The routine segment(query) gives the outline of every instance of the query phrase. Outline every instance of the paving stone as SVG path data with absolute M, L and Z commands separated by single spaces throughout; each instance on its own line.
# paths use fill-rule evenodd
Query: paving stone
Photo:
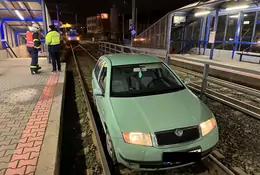
M 9 144 L 11 145 L 4 145 L 0 146 L 0 151 L 5 150 L 14 150 L 16 148 L 17 144 L 11 144 L 13 145 Z
M 0 162 L 0 169 L 3 169 L 8 167 L 8 163 L 2 162 Z
M 11 142 L 11 140 L 6 140 L 4 141 L 0 141 L 0 146 L 5 145 L 9 145 Z
M 28 165 L 26 168 L 26 172 L 25 173 L 27 174 L 32 173 L 33 175 L 36 169 L 36 166 Z
M 26 167 L 27 166 L 25 166 L 20 168 L 16 168 L 12 169 L 12 168 L 7 169 L 5 174 L 7 175 L 11 174 L 10 175 L 12 174 L 19 175 L 24 175 Z
M 29 159 L 30 155 L 30 153 L 25 153 L 27 154 L 14 154 L 11 161 L 21 160 L 25 160 Z
M 6 127 L 4 128 L 0 128 L 0 133 L 5 132 L 9 132 L 11 129 L 11 127 Z
M 35 166 L 37 162 L 37 157 L 36 157 L 32 159 L 21 160 L 19 161 L 18 168 L 21 167 L 31 165 L 31 166 Z
M 2 131 L 1 136 L 12 136 L 16 134 L 16 131 L 10 131 L 8 132 L 3 132 Z
M 0 175 L 4 175 L 6 171 L 6 169 L 2 169 L 1 171 L 0 169 Z
M 20 133 L 24 131 L 25 127 L 26 126 L 18 126 L 20 127 L 15 127 L 10 130 L 12 131 L 16 131 L 16 133 L 19 132 L 20 132 Z
M 44 65 L 42 72 L 49 72 L 35 76 L 31 76 L 28 67 L 30 60 L 23 60 L 17 59 L 15 60 L 5 61 L 1 62 L 0 67 L 9 71 L 0 77 L 0 83 L 0 175 L 18 174 L 34 174 L 37 162 L 45 133 L 45 129 L 47 126 L 49 111 L 51 106 L 53 95 L 52 89 L 53 85 L 51 84 L 46 89 L 45 84 L 48 82 L 53 83 L 55 78 L 49 79 L 50 66 L 45 61 L 39 63 Z M 42 95 L 43 89 L 45 95 Z
M 15 135 L 9 136 L 5 136 L 6 138 L 5 139 L 7 140 L 20 139 L 21 135 L 22 134 L 17 134 Z
M 10 162 L 12 155 L 7 155 L 9 156 L 1 157 L 0 158 L 0 162 L 5 162 L 6 163 Z

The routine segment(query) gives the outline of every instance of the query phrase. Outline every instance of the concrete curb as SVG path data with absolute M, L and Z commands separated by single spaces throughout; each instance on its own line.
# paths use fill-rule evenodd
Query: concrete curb
M 42 147 L 40 153 L 36 170 L 36 175 L 44 175 L 42 174 L 51 175 L 59 175 L 60 163 L 60 158 L 62 131 L 62 121 L 64 102 L 65 96 L 66 74 L 66 64 L 62 62 L 62 71 L 63 72 L 59 73 L 59 78 L 54 92 L 54 96 L 51 108 L 48 122 L 44 138 Z

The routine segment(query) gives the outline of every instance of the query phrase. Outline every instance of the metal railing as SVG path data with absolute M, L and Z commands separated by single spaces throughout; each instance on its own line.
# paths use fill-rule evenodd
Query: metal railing
M 223 68 L 234 71 L 236 71 L 253 74 L 256 75 L 260 75 L 260 70 L 253 70 L 249 68 L 244 68 L 228 65 L 210 60 L 203 60 L 199 59 L 185 58 L 185 60 L 196 63 L 199 63 L 204 64 L 204 68 L 203 72 L 201 88 L 200 93 L 200 97 L 202 101 L 205 101 L 205 98 L 207 94 L 207 87 L 208 83 L 210 66 L 218 67 Z M 99 42 L 99 50 L 103 52 L 104 54 L 119 53 L 137 53 L 150 55 L 159 57 L 162 59 L 164 59 L 167 64 L 170 64 L 170 60 L 174 61 L 173 57 L 178 57 L 177 55 L 173 54 L 168 54 L 161 52 L 163 53 L 155 53 L 155 51 L 151 49 L 143 49 L 126 46 L 105 42 Z
M 166 50 L 160 49 L 155 49 L 153 50 L 149 48 L 137 48 L 128 46 L 118 45 L 120 44 L 115 44 L 107 42 L 99 42 L 99 50 L 103 52 L 104 54 L 119 53 L 137 53 L 151 55 L 151 56 L 164 57 L 162 58 L 166 57 Z M 159 50 L 162 53 L 158 53 Z
M 2 40 L 2 43 L 3 41 L 6 45 L 6 50 L 11 57 L 14 58 L 12 57 L 17 58 L 17 56 L 13 49 L 12 48 L 7 41 Z M 10 52 L 11 50 L 11 54 Z M 9 49 L 9 50 L 8 51 L 8 49 Z

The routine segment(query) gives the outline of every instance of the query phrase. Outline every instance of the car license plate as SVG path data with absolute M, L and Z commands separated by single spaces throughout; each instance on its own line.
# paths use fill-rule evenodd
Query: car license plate
M 188 152 L 195 152 L 200 153 L 201 151 L 201 149 L 196 149 Z
M 197 149 L 194 153 L 194 151 L 186 152 L 164 152 L 162 155 L 162 161 L 165 162 L 175 162 L 182 164 L 184 163 L 195 162 L 201 159 L 201 154 Z

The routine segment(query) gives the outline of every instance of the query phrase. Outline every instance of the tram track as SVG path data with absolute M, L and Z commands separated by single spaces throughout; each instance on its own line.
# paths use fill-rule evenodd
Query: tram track
M 255 89 L 222 80 L 212 77 L 208 77 L 208 85 L 207 90 L 205 95 L 210 98 L 233 108 L 259 120 L 260 120 L 260 91 Z M 202 74 L 182 68 L 174 66 L 172 66 L 172 67 L 179 76 L 183 78 L 187 76 L 192 76 L 192 80 L 190 84 L 188 85 L 190 89 L 198 93 L 199 93 L 201 89 L 202 79 Z
M 92 133 L 92 139 L 97 149 L 96 155 L 98 158 L 102 166 L 102 174 L 105 175 L 111 175 L 108 163 L 107 162 L 105 152 L 104 152 L 100 137 L 100 133 L 98 131 L 97 125 L 95 120 L 94 117 L 93 106 L 91 106 L 88 91 L 89 93 L 88 86 L 86 86 L 86 83 L 83 76 L 82 71 L 79 66 L 78 61 L 75 55 L 75 48 L 72 47 L 72 45 L 70 45 L 71 51 L 73 58 L 74 63 L 77 74 L 79 77 L 80 85 L 81 83 L 82 92 L 84 96 L 85 103 L 87 106 L 88 112 L 88 116 L 87 116 L 89 120 L 87 121 L 89 124 L 93 132 Z
M 101 155 L 100 157 L 104 171 L 101 171 L 115 175 L 143 175 L 147 174 L 151 175 L 153 174 L 172 175 L 172 174 L 176 175 L 181 174 L 179 175 L 199 174 L 203 175 L 216 174 L 224 175 L 226 174 L 233 175 L 235 174 L 231 171 L 213 156 L 211 155 L 206 159 L 202 162 L 198 163 L 191 167 L 185 167 L 178 170 L 174 169 L 174 170 L 154 172 L 135 172 L 128 169 L 124 167 L 119 166 L 115 167 L 113 166 L 111 161 L 106 152 L 106 147 L 104 141 L 104 131 L 101 130 L 101 124 L 98 118 L 99 118 L 92 100 L 91 74 L 95 64 L 97 58 L 93 55 L 86 49 L 80 45 L 76 46 L 78 47 L 71 48 L 73 54 L 73 58 L 75 63 L 78 74 L 80 74 L 82 90 L 84 93 L 85 100 L 92 112 L 89 112 L 90 116 L 89 117 L 91 121 L 91 126 L 94 132 L 93 136 L 99 151 L 101 150 Z M 84 51 L 84 53 L 81 52 Z

